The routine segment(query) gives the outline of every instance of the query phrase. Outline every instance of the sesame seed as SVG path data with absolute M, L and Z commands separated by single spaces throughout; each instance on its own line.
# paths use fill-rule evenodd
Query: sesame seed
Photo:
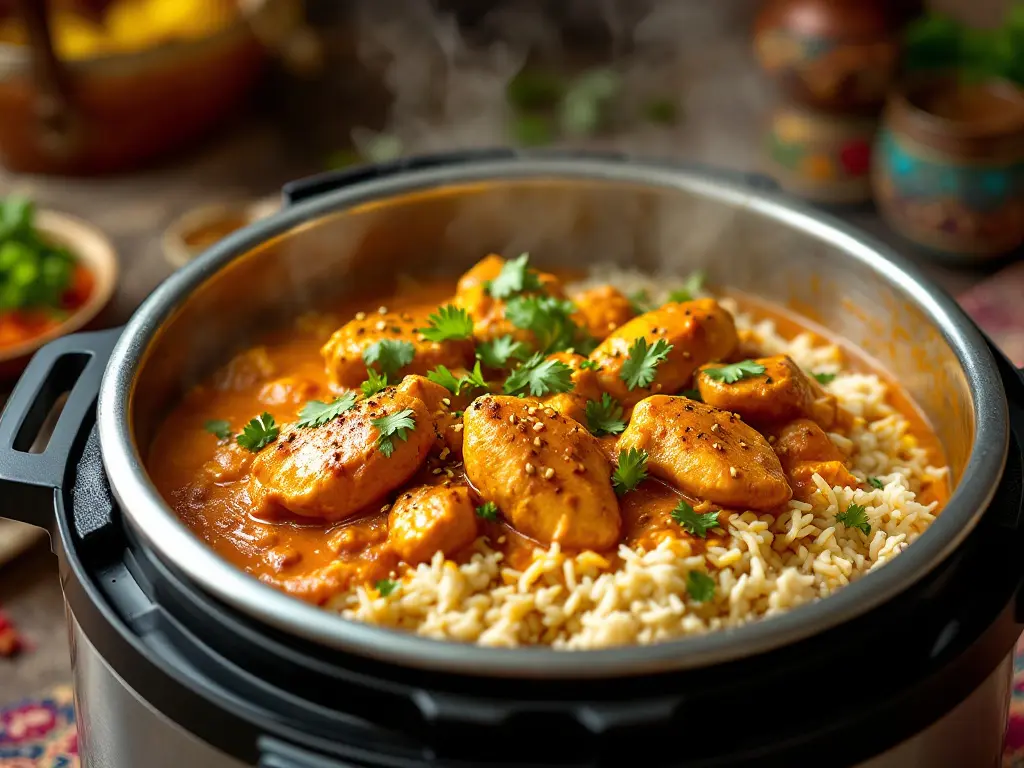
M 461 423 L 456 423 L 458 424 L 451 425 L 451 429 L 457 433 L 462 431 L 464 425 Z
M 450 398 L 444 397 L 441 402 L 446 406 L 450 406 L 451 402 Z
M 691 353 L 687 351 L 683 350 L 682 355 L 685 359 L 690 359 L 691 357 Z
M 533 441 L 534 446 L 538 448 L 542 447 L 542 442 L 540 437 L 536 436 Z
M 391 504 L 384 504 L 381 508 L 380 510 L 383 514 L 383 512 L 387 512 L 390 508 Z
M 378 309 L 378 314 L 383 315 L 387 314 L 388 309 L 384 306 L 380 306 Z
M 499 536 L 497 540 L 499 544 L 503 544 L 506 543 L 507 538 L 505 537 L 507 536 L 501 535 L 503 536 Z
M 768 437 L 768 442 L 771 444 L 773 444 L 776 440 L 775 436 L 773 435 L 772 435 Z
M 585 467 L 582 463 L 578 463 L 575 469 L 576 472 L 581 474 L 585 472 Z
M 742 448 L 746 448 L 747 446 L 747 445 L 743 440 L 739 441 L 739 446 Z
M 549 467 L 544 470 L 543 475 L 544 479 L 550 479 L 554 476 L 555 472 L 553 468 Z
M 713 449 L 718 450 L 722 450 L 721 446 L 718 442 L 714 442 L 712 445 Z
M 453 478 L 454 474 L 452 470 L 447 468 L 446 467 L 445 472 L 445 473 L 448 478 Z
M 714 423 L 711 428 L 712 432 L 717 432 L 720 430 L 720 426 L 718 423 Z
M 732 466 L 730 466 L 729 471 L 731 477 L 733 478 L 737 478 L 739 474 L 739 473 L 736 467 Z
M 525 472 L 529 475 L 535 474 L 535 466 L 531 463 L 527 462 L 525 466 Z
M 532 406 L 528 408 L 528 415 L 533 416 L 535 415 L 537 411 L 536 407 Z
M 365 320 L 367 316 L 365 312 L 359 311 L 361 312 L 356 313 L 355 318 L 355 319 L 360 321 Z
M 450 449 L 446 446 L 441 452 L 439 457 L 443 460 L 447 458 L 450 453 Z
M 385 321 L 382 320 L 377 322 L 375 326 L 378 331 L 383 331 L 386 329 L 387 325 Z
M 508 419 L 509 423 L 513 424 L 517 424 L 518 420 L 515 414 L 510 414 Z
M 543 422 L 538 421 L 533 425 L 533 429 L 535 432 L 539 432 L 544 430 L 545 426 Z
M 441 474 L 442 470 L 441 468 L 435 468 L 432 470 L 432 474 L 437 475 Z
M 555 415 L 555 410 L 549 407 L 544 410 L 545 415 L 549 417 L 549 418 L 553 418 Z
M 654 383 L 651 388 L 653 392 L 660 392 L 662 389 L 662 384 L 660 383 Z

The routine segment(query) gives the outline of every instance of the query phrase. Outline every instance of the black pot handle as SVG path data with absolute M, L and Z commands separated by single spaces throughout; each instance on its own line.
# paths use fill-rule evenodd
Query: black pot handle
M 777 192 L 780 188 L 779 184 L 769 176 L 726 169 L 673 159 L 629 155 L 623 152 L 561 149 L 543 149 L 521 150 L 510 148 L 484 148 L 402 158 L 382 163 L 361 165 L 314 175 L 288 183 L 282 189 L 283 204 L 287 206 L 317 196 L 362 182 L 391 176 L 402 172 L 491 160 L 508 160 L 517 158 L 562 160 L 581 159 L 627 162 L 673 170 L 696 172 L 763 192 Z
M 4 500 L 0 510 L 3 516 L 50 530 L 53 522 L 54 494 L 63 484 L 69 458 L 77 441 L 86 437 L 86 429 L 90 427 L 102 375 L 121 329 L 74 334 L 58 339 L 41 348 L 33 357 L 19 380 L 0 417 L 0 493 Z M 49 439 L 41 450 L 33 450 L 47 417 L 65 394 L 67 398 Z
M 271 737 L 261 737 L 258 744 L 259 756 L 258 768 L 363 768 L 358 764 L 314 754 Z

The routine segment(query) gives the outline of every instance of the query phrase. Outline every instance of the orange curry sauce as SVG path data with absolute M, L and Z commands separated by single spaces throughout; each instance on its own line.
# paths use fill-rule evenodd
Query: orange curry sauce
M 453 283 L 410 286 L 384 298 L 366 299 L 341 307 L 329 315 L 300 318 L 291 329 L 268 334 L 262 345 L 243 352 L 205 382 L 191 390 L 165 420 L 151 446 L 147 464 L 155 485 L 188 527 L 227 560 L 251 574 L 302 599 L 321 605 L 346 586 L 400 576 L 404 566 L 387 545 L 387 511 L 381 507 L 405 489 L 424 484 L 467 482 L 458 468 L 450 478 L 443 469 L 452 465 L 432 453 L 418 473 L 406 485 L 361 514 L 338 523 L 322 524 L 308 519 L 264 520 L 252 516 L 246 481 L 245 451 L 207 432 L 204 425 L 211 420 L 228 420 L 235 432 L 256 415 L 268 411 L 280 426 L 295 421 L 306 400 L 329 400 L 337 394 L 330 389 L 320 349 L 330 333 L 359 312 L 374 313 L 382 303 L 390 310 L 424 316 L 452 299 Z M 722 541 L 721 535 L 710 531 L 706 540 L 691 537 L 669 518 L 682 494 L 657 480 L 649 479 L 619 501 L 623 522 L 622 543 L 652 547 L 666 535 L 689 539 L 694 551 Z M 890 401 L 911 423 L 911 432 L 928 452 L 932 465 L 945 465 L 939 441 L 916 408 L 891 378 L 854 350 L 844 347 L 847 368 L 884 375 L 890 387 Z M 502 522 L 479 521 L 479 530 L 513 567 L 524 567 L 537 544 Z M 780 307 L 765 307 L 759 302 L 743 306 L 757 317 L 772 316 L 781 334 L 789 339 L 803 331 L 822 334 Z M 944 503 L 949 492 L 943 481 L 922 488 L 921 501 Z M 467 400 L 453 397 L 452 410 L 466 408 Z M 699 511 L 716 508 L 690 500 Z M 615 561 L 614 552 L 607 552 L 610 563 Z

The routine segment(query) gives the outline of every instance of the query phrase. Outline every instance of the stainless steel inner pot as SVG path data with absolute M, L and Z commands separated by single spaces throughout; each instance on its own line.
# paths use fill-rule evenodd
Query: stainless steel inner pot
M 889 248 L 820 213 L 714 174 L 616 159 L 522 157 L 471 159 L 421 169 L 402 167 L 303 200 L 221 242 L 163 284 L 135 314 L 114 351 L 100 391 L 98 420 L 103 457 L 114 491 L 133 530 L 163 558 L 222 601 L 273 626 L 328 646 L 399 664 L 472 674 L 550 677 L 603 677 L 693 668 L 769 650 L 845 622 L 898 595 L 949 555 L 972 529 L 992 497 L 1005 463 L 1008 435 L 1006 398 L 992 357 L 979 332 L 947 296 L 912 273 Z M 580 269 L 603 261 L 676 276 L 705 267 L 712 282 L 795 308 L 873 357 L 898 377 L 935 427 L 946 450 L 956 489 L 945 511 L 926 534 L 898 558 L 830 598 L 742 628 L 650 646 L 570 653 L 539 649 L 496 649 L 441 642 L 347 621 L 289 597 L 234 568 L 191 534 L 162 500 L 148 479 L 142 463 L 156 427 L 183 390 L 270 327 L 327 301 L 386 288 L 399 273 L 456 275 L 490 251 L 511 255 L 526 251 L 544 268 Z

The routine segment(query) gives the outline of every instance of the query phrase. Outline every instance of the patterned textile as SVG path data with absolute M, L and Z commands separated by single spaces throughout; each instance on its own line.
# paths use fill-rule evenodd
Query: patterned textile
M 0 768 L 78 768 L 79 763 L 72 688 L 68 686 L 61 686 L 38 698 L 18 702 L 0 709 Z

